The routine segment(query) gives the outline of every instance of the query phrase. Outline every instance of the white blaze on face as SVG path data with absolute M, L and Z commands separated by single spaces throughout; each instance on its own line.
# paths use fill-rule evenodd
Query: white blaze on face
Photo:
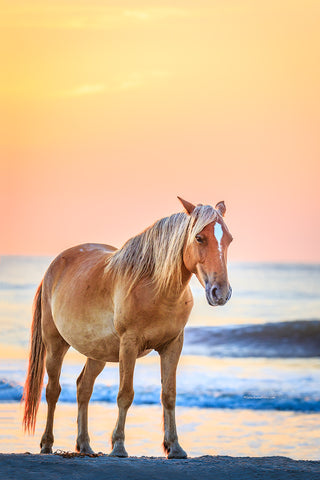
M 220 223 L 216 222 L 214 226 L 214 234 L 216 239 L 218 243 L 218 247 L 220 254 L 221 256 L 222 254 L 222 245 L 221 243 L 223 235 L 223 231 L 222 227 Z

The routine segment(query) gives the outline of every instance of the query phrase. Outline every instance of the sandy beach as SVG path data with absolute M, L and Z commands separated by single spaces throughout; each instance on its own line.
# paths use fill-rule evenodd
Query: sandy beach
M 302 479 L 315 480 L 320 478 L 320 461 L 297 461 L 284 457 L 247 457 L 205 456 L 181 460 L 170 460 L 154 457 L 130 457 L 126 459 L 119 459 L 106 456 L 92 457 L 77 457 L 65 458 L 59 455 L 5 454 L 0 454 L 0 480 L 36 480 L 46 478 L 46 480 L 65 478 L 72 480 L 93 479 L 98 480 L 106 478 L 111 479 L 139 479 L 158 480 L 163 479 L 186 480 L 190 479 L 241 480 L 257 479 L 262 480 L 279 480 L 283 479 L 298 480 Z

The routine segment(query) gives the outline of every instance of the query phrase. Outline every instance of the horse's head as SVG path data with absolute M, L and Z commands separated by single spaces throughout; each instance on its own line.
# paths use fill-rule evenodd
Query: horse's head
M 183 262 L 188 271 L 195 274 L 205 289 L 207 301 L 211 306 L 223 305 L 231 298 L 232 290 L 228 280 L 227 267 L 227 249 L 232 240 L 232 236 L 229 231 L 223 219 L 226 209 L 224 202 L 219 202 L 214 209 L 211 207 L 196 206 L 178 197 L 182 203 L 187 212 L 191 217 L 190 230 L 190 234 L 184 247 L 183 256 Z M 205 217 L 201 220 L 201 214 Z M 202 229 L 201 224 L 205 225 Z

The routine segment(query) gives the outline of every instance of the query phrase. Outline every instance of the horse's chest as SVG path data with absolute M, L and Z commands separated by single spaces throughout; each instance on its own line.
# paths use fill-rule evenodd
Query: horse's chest
M 191 308 L 183 308 L 179 307 L 173 308 L 170 306 L 162 305 L 161 307 L 150 309 L 147 311 L 142 311 L 137 315 L 136 324 L 135 326 L 142 343 L 142 347 L 155 349 L 179 335 L 186 325 L 190 312 Z

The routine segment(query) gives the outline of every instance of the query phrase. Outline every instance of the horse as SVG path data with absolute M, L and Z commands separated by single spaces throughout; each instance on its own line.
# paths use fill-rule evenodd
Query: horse
M 119 249 L 108 245 L 96 244 L 83 244 L 64 251 L 53 260 L 40 283 L 34 299 L 29 362 L 23 397 L 24 404 L 23 430 L 34 434 L 37 412 L 40 401 L 45 368 L 49 377 L 46 388 L 47 416 L 46 427 L 41 439 L 40 447 L 43 454 L 52 453 L 54 412 L 61 389 L 59 379 L 64 356 L 71 346 L 87 357 L 85 365 L 77 380 L 77 401 L 78 405 L 76 450 L 83 454 L 93 454 L 88 433 L 88 406 L 95 380 L 107 362 L 119 362 L 118 418 L 111 437 L 112 449 L 111 456 L 128 457 L 124 444 L 126 414 L 134 398 L 133 377 L 136 360 L 155 350 L 160 355 L 164 436 L 163 447 L 167 458 L 186 458 L 187 454 L 179 444 L 175 419 L 176 381 L 176 371 L 183 344 L 184 329 L 193 305 L 193 299 L 189 284 L 192 274 L 196 275 L 205 290 L 207 301 L 212 306 L 223 305 L 230 299 L 232 290 L 227 276 L 227 250 L 232 237 L 223 219 L 226 209 L 224 202 L 220 202 L 214 207 L 207 205 L 195 205 L 178 197 L 184 207 L 184 211 L 159 220 L 138 235 L 130 239 Z

